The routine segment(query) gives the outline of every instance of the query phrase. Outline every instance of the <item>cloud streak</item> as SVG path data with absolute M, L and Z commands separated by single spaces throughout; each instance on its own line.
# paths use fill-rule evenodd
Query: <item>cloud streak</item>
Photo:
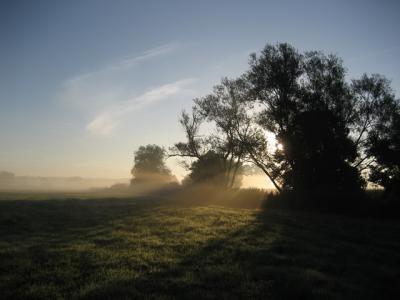
M 146 82 L 144 82 L 137 72 L 136 67 L 142 64 L 147 63 L 171 53 L 177 50 L 179 45 L 175 43 L 169 43 L 145 51 L 140 54 L 118 60 L 94 71 L 81 74 L 73 77 L 65 81 L 59 94 L 59 99 L 63 102 L 84 111 L 93 117 L 85 126 L 86 131 L 96 136 L 109 136 L 118 126 L 126 115 L 153 103 L 190 92 L 188 86 L 195 80 L 192 78 L 184 78 L 171 83 L 160 85 L 146 90 Z M 134 91 L 135 87 L 142 91 L 146 92 L 133 97 L 130 95 L 138 94 Z
M 109 64 L 97 70 L 77 75 L 64 81 L 57 95 L 58 100 L 65 104 L 73 106 L 86 111 L 97 111 L 116 102 L 123 101 L 134 93 L 132 83 L 141 83 L 140 81 L 133 79 L 137 76 L 136 67 L 141 64 L 157 59 L 178 49 L 178 44 L 174 43 L 169 43 L 145 51 L 138 55 L 128 57 Z
M 149 49 L 138 55 L 129 57 L 110 64 L 101 69 L 81 74 L 67 80 L 64 84 L 66 86 L 73 86 L 79 84 L 84 81 L 91 79 L 91 78 L 111 73 L 125 70 L 133 67 L 140 63 L 172 52 L 178 48 L 178 45 L 175 43 L 170 43 Z
M 103 111 L 87 124 L 86 130 L 95 135 L 100 136 L 109 136 L 119 124 L 120 120 L 123 116 L 150 104 L 168 99 L 173 96 L 180 94 L 191 92 L 191 90 L 187 87 L 196 80 L 192 78 L 185 78 L 172 83 L 162 85 L 152 89 L 140 95 L 110 107 Z

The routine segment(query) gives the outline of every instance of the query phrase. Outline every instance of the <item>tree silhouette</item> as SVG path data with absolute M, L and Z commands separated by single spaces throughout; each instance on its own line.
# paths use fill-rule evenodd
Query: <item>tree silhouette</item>
M 370 169 L 370 180 L 386 188 L 387 197 L 398 200 L 400 195 L 400 108 L 398 105 L 390 114 L 385 117 L 385 121 L 381 121 L 374 129 L 368 137 L 368 148 L 367 152 L 377 160 Z
M 193 162 L 189 167 L 190 173 L 186 179 L 186 183 L 197 184 L 206 184 L 219 187 L 240 187 L 242 175 L 241 165 L 239 164 L 234 177 L 230 174 L 231 172 L 227 167 L 228 162 L 225 158 L 218 154 L 213 151 L 210 151 L 205 154 L 199 159 Z
M 246 150 L 244 145 L 238 136 L 238 130 L 243 124 L 246 103 L 242 98 L 246 96 L 244 87 L 245 81 L 239 80 L 231 80 L 224 78 L 219 85 L 215 86 L 212 93 L 202 98 L 195 99 L 195 104 L 192 110 L 191 117 L 184 111 L 180 121 L 184 128 L 187 140 L 185 143 L 177 143 L 172 149 L 172 155 L 184 157 L 189 157 L 197 159 L 187 168 L 197 173 L 192 176 L 195 182 L 198 177 L 196 174 L 209 174 L 220 186 L 232 187 L 237 184 L 237 176 L 243 163 L 246 158 Z M 206 135 L 200 135 L 199 130 L 201 125 L 211 127 L 212 131 Z M 210 161 L 215 161 L 215 169 L 210 162 Z M 216 174 L 211 175 L 212 171 Z
M 345 79 L 345 70 L 340 59 L 332 55 L 327 56 L 320 52 L 308 52 L 301 54 L 291 46 L 287 44 L 280 44 L 276 46 L 267 45 L 258 58 L 255 54 L 251 56 L 250 69 L 247 76 L 252 86 L 253 97 L 248 100 L 258 99 L 264 107 L 259 116 L 259 123 L 267 130 L 275 134 L 276 138 L 283 147 L 274 154 L 284 188 L 299 190 L 322 189 L 328 188 L 339 191 L 355 190 L 361 187 L 362 181 L 359 172 L 352 164 L 357 157 L 356 146 L 350 135 L 350 128 L 353 121 L 354 105 L 349 86 Z
M 165 164 L 165 160 L 166 156 L 165 150 L 161 147 L 157 145 L 148 145 L 144 146 L 140 146 L 137 151 L 134 152 L 134 166 L 131 171 L 133 178 L 131 181 L 131 185 L 141 183 L 163 183 L 167 182 L 174 181 L 174 176 L 172 176 L 171 172 Z
M 364 75 L 359 79 L 348 82 L 342 60 L 336 56 L 314 51 L 301 53 L 289 44 L 283 43 L 275 45 L 266 45 L 259 55 L 254 54 L 250 55 L 249 70 L 237 79 L 223 79 L 220 84 L 215 86 L 211 94 L 194 100 L 194 104 L 191 114 L 183 112 L 180 121 L 185 130 L 187 141 L 175 144 L 171 155 L 193 158 L 197 162 L 192 165 L 193 170 L 210 162 L 199 162 L 206 158 L 223 159 L 217 163 L 232 180 L 226 182 L 234 182 L 236 167 L 251 162 L 263 171 L 279 191 L 286 190 L 294 190 L 303 192 L 328 191 L 332 194 L 359 193 L 364 186 L 369 174 L 370 179 L 388 188 L 393 186 L 398 177 L 398 162 L 392 157 L 397 157 L 398 145 L 397 139 L 399 102 L 395 97 L 388 80 L 380 75 Z M 267 134 L 273 134 L 278 142 L 274 147 L 267 138 Z M 199 134 L 203 125 L 207 123 L 208 133 Z
M 365 74 L 359 79 L 352 81 L 352 95 L 355 102 L 354 124 L 352 130 L 358 153 L 358 157 L 354 165 L 361 171 L 373 169 L 377 168 L 377 159 L 375 155 L 376 151 L 371 151 L 371 146 L 377 142 L 379 134 L 384 134 L 394 123 L 396 117 L 395 115 L 399 105 L 390 86 L 390 82 L 383 76 L 376 74 L 369 76 Z
M 325 110 L 314 110 L 304 112 L 297 115 L 288 129 L 289 135 L 285 137 L 286 153 L 292 163 L 292 167 L 285 173 L 285 181 L 286 185 L 298 191 L 325 190 L 343 192 L 357 192 L 359 187 L 363 184 L 362 180 L 356 168 L 348 163 L 356 158 L 356 149 L 352 140 L 348 138 L 347 130 L 331 111 Z

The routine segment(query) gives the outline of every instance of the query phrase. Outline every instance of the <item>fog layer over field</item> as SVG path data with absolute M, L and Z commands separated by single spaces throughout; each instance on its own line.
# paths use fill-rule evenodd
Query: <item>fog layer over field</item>
M 0 190 L 27 191 L 37 190 L 58 191 L 70 191 L 77 190 L 75 191 L 97 188 L 102 188 L 109 187 L 116 184 L 128 184 L 130 179 L 122 179 L 93 178 L 71 177 L 46 177 L 24 176 L 17 176 L 9 172 L 0 172 Z
M 108 188 L 113 186 L 118 187 L 129 185 L 130 178 L 84 178 L 76 176 L 77 177 L 52 177 L 30 176 L 18 176 L 10 172 L 0 171 L 0 191 L 35 191 L 33 190 L 42 191 L 78 191 L 91 189 Z M 245 188 L 253 187 L 258 188 L 273 188 L 265 179 L 262 175 L 257 174 L 253 175 L 244 176 L 242 182 L 242 187 Z

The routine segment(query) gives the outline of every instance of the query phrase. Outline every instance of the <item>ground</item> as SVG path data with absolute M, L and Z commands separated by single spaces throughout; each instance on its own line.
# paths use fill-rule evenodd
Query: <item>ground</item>
M 0 252 L 0 299 L 171 299 L 340 299 L 400 299 L 400 222 L 273 209 L 266 210 L 234 208 L 209 205 L 187 205 L 191 202 L 174 202 L 162 197 L 149 197 L 86 199 L 64 199 L 60 196 L 36 196 L 29 200 L 16 200 L 23 197 L 0 194 Z

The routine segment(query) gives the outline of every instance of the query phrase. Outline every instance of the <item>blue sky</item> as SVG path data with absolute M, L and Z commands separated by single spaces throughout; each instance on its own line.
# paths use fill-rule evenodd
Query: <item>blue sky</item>
M 267 43 L 288 42 L 301 50 L 320 50 L 342 56 L 350 79 L 365 73 L 381 73 L 389 78 L 398 96 L 400 89 L 400 1 L 120 1 L 2 1 L 0 3 L 0 170 L 8 170 L 20 175 L 104 177 L 129 177 L 134 149 L 143 144 L 156 143 L 167 147 L 184 138 L 178 122 L 178 115 L 182 109 L 191 107 L 193 98 L 206 95 L 222 76 L 236 77 L 246 70 L 249 53 L 259 51 Z M 183 172 L 172 159 L 169 164 L 180 177 Z

